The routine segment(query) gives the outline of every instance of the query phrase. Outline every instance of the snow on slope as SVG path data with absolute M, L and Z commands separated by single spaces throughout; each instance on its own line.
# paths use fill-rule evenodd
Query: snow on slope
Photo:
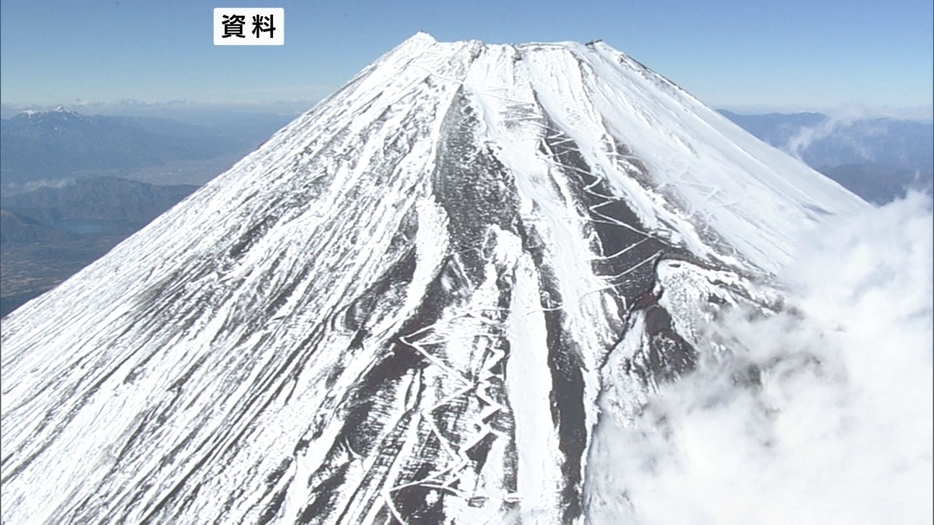
M 401 44 L 225 173 L 67 282 L 16 311 L 2 326 L 2 511 L 4 522 L 265 523 L 499 522 L 519 518 L 535 524 L 586 520 L 582 497 L 591 428 L 598 422 L 597 398 L 607 387 L 628 393 L 621 403 L 637 411 L 639 397 L 657 381 L 673 380 L 694 366 L 692 317 L 711 294 L 772 308 L 749 290 L 790 258 L 792 233 L 830 215 L 855 213 L 867 205 L 841 187 L 751 136 L 662 78 L 602 43 L 487 45 L 478 42 L 438 43 L 422 32 Z M 662 292 L 683 282 L 673 264 L 706 284 L 709 293 L 681 293 L 681 304 Z M 732 291 L 721 278 L 725 272 L 738 284 Z

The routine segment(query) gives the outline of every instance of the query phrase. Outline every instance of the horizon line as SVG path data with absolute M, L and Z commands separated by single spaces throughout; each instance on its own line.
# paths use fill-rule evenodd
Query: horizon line
M 184 110 L 236 108 L 264 108 L 271 109 L 276 106 L 292 106 L 292 111 L 297 106 L 303 106 L 309 109 L 321 101 L 316 99 L 270 100 L 193 100 L 189 99 L 145 100 L 126 98 L 115 101 L 87 101 L 79 100 L 63 103 L 0 103 L 0 112 L 44 111 L 62 107 L 79 113 L 83 110 L 124 111 L 155 109 Z M 849 119 L 889 118 L 927 122 L 934 121 L 934 105 L 928 105 L 893 107 L 854 103 L 831 107 L 773 104 L 707 104 L 711 109 L 745 115 L 818 113 L 833 117 L 845 117 Z

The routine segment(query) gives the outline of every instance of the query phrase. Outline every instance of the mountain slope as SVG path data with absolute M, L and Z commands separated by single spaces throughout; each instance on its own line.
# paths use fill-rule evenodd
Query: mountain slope
M 477 42 L 439 43 L 419 33 L 366 68 L 346 86 L 275 135 L 262 147 L 58 288 L 18 309 L 3 324 L 3 517 L 10 522 L 150 522 L 423 523 L 527 520 L 544 524 L 585 520 L 584 481 L 599 395 L 615 391 L 615 417 L 633 417 L 648 391 L 693 369 L 702 350 L 696 326 L 726 304 L 747 304 L 762 311 L 780 308 L 780 296 L 766 284 L 769 274 L 790 258 L 794 230 L 869 206 L 836 184 L 750 136 L 667 81 L 602 43 L 487 45 Z
M 46 187 L 27 192 L 0 196 L 0 243 L 2 250 L 0 262 L 0 317 L 52 288 L 104 254 L 121 241 L 197 189 L 193 186 L 154 186 L 140 182 L 109 177 L 92 179 L 80 179 L 62 187 Z

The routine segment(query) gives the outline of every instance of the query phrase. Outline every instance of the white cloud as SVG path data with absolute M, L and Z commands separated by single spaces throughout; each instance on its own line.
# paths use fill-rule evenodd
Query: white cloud
M 634 523 L 788 524 L 931 523 L 934 518 L 934 463 L 932 339 L 933 221 L 928 198 L 914 193 L 907 198 L 804 236 L 796 263 L 781 273 L 794 309 L 766 318 L 734 310 L 708 331 L 728 342 L 731 353 L 716 360 L 710 352 L 698 371 L 678 382 L 662 386 L 634 427 L 604 420 L 595 443 L 607 461 L 592 465 L 601 481 L 593 518 L 595 523 L 614 522 L 625 512 Z M 762 370 L 760 387 L 742 386 L 741 377 L 748 377 L 751 364 Z
M 845 109 L 841 109 L 829 114 L 827 119 L 818 124 L 802 127 L 794 136 L 793 135 L 781 149 L 803 161 L 803 154 L 815 143 L 833 136 L 842 128 L 845 128 L 856 121 L 871 118 L 871 114 L 866 110 L 856 105 Z M 857 150 L 863 157 L 871 160 L 871 154 L 863 147 L 852 141 L 851 146 Z

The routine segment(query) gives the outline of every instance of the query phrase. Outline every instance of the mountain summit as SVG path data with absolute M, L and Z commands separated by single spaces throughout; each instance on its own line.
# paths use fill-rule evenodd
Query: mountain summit
M 593 523 L 605 498 L 626 499 L 589 486 L 588 469 L 602 458 L 591 449 L 595 429 L 603 419 L 632 420 L 652 388 L 690 372 L 711 346 L 699 328 L 725 308 L 741 304 L 764 313 L 782 308 L 780 293 L 768 284 L 771 274 L 790 259 L 794 231 L 869 206 L 843 188 L 746 133 L 665 79 L 603 43 L 489 45 L 478 42 L 439 43 L 421 32 L 393 49 L 233 167 L 68 281 L 13 313 L 2 325 L 2 511 L 4 523 Z

